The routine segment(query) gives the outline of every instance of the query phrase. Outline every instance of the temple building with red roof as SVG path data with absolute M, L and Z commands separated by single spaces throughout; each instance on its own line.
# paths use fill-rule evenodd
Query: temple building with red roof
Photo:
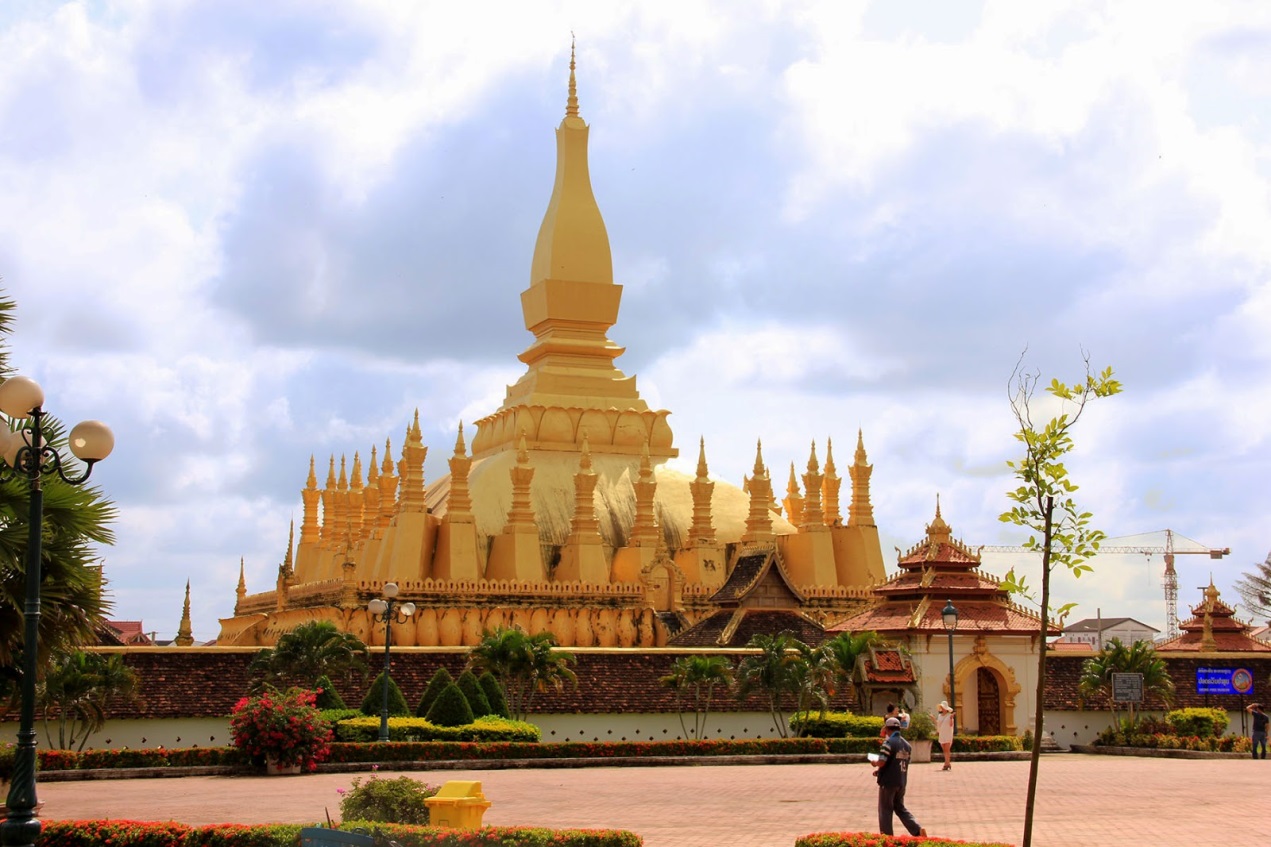
M 1204 601 L 1191 609 L 1192 617 L 1180 625 L 1181 634 L 1175 638 L 1157 645 L 1155 650 L 1159 653 L 1271 653 L 1271 646 L 1255 637 L 1252 625 L 1243 623 L 1235 618 L 1233 609 L 1219 599 L 1220 593 L 1212 581 L 1203 591 Z
M 899 572 L 873 589 L 873 605 L 830 626 L 827 633 L 875 631 L 905 648 L 918 671 L 915 681 L 898 692 L 917 709 L 932 710 L 941 700 L 950 700 L 956 711 L 958 731 L 985 734 L 1019 734 L 1032 713 L 1032 699 L 1036 686 L 1037 649 L 1041 627 L 1039 615 L 1014 603 L 998 578 L 979 570 L 980 555 L 952 535 L 951 527 L 944 521 L 937 498 L 935 518 L 926 528 L 926 537 L 898 559 Z M 954 694 L 949 691 L 949 636 L 941 614 L 948 602 L 957 609 L 957 624 L 953 637 Z M 881 712 L 879 698 L 893 695 L 885 686 L 873 686 L 870 709 Z

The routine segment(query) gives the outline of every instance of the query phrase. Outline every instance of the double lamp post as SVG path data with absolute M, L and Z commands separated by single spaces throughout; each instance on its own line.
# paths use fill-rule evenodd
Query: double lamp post
M 414 614 L 416 608 L 413 602 L 398 603 L 396 598 L 400 590 L 395 582 L 387 582 L 382 589 L 382 598 L 372 599 L 367 606 L 373 620 L 385 623 L 385 642 L 381 718 L 379 734 L 379 741 L 386 742 L 390 739 L 388 731 L 390 668 L 391 626 L 393 622 L 404 623 Z
M 43 389 L 32 379 L 14 375 L 0 384 L 0 409 L 13 424 L 29 420 L 29 425 L 13 430 L 0 423 L 0 483 L 24 477 L 29 493 L 28 540 L 25 557 L 25 597 L 22 654 L 20 719 L 11 783 L 7 799 L 7 819 L 0 823 L 0 845 L 33 845 L 43 829 L 36 815 L 36 733 L 34 727 L 36 679 L 38 673 L 43 514 L 43 476 L 54 474 L 69 485 L 85 484 L 95 463 L 107 457 L 115 446 L 111 430 L 99 421 L 85 421 L 72 428 L 68 440 L 71 452 L 86 465 L 81 475 L 69 475 L 59 452 L 47 442 L 47 425 Z

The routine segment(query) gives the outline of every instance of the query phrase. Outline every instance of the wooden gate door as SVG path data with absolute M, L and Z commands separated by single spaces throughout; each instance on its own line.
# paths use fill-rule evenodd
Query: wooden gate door
M 985 668 L 978 668 L 977 674 L 979 733 L 983 735 L 997 735 L 1001 733 L 1001 714 L 999 686 L 995 675 L 989 670 Z

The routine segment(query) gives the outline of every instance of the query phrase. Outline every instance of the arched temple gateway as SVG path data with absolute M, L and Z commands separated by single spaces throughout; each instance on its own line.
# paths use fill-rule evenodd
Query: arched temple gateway
M 709 478 L 704 438 L 699 441 L 695 475 L 668 469 L 664 461 L 678 455 L 666 410 L 651 410 L 614 361 L 624 351 L 606 336 L 617 320 L 622 287 L 615 283 L 607 231 L 591 188 L 587 154 L 589 128 L 579 115 L 572 54 L 565 116 L 558 128 L 556 179 L 533 254 L 529 287 L 520 294 L 525 325 L 535 338 L 519 358 L 528 367 L 495 412 L 477 421 L 470 454 L 460 425 L 446 476 L 426 485 L 423 473 L 426 452 L 417 412 L 396 460 L 386 439 L 382 460 L 372 446 L 364 480 L 361 454 L 328 460 L 323 488 L 311 458 L 298 543 L 292 532 L 273 590 L 249 594 L 241 570 L 234 615 L 221 621 L 220 645 L 272 645 L 281 634 L 308 620 L 331 620 L 370 643 L 383 643 L 383 630 L 372 623 L 365 606 L 391 580 L 419 609 L 411 621 L 393 625 L 393 643 L 405 646 L 472 646 L 486 629 L 515 624 L 530 632 L 552 631 L 562 646 L 652 647 L 719 610 L 713 600 L 740 556 L 770 550 L 809 618 L 827 624 L 863 607 L 885 574 L 870 498 L 870 467 L 859 431 L 849 475 L 851 501 L 845 522 L 840 510 L 840 479 L 827 438 L 822 466 L 814 442 L 800 484 L 792 465 L 787 496 L 778 506 L 760 447 L 751 474 L 741 488 Z

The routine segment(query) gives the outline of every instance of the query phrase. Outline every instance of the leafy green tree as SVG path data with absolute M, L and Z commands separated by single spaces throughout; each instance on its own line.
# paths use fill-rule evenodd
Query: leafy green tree
M 43 679 L 37 685 L 37 703 L 48 744 L 58 749 L 83 749 L 89 737 L 104 726 L 112 704 L 136 702 L 138 681 L 135 671 L 125 665 L 121 654 L 107 655 L 76 650 L 54 657 Z M 56 744 L 53 736 L 52 725 L 57 727 Z
M 700 739 L 704 737 L 711 704 L 717 688 L 727 692 L 733 683 L 733 666 L 726 657 L 718 655 L 694 655 L 677 658 L 672 665 L 668 674 L 660 678 L 660 682 L 674 691 L 677 712 L 685 738 Z M 691 733 L 687 728 L 683 706 L 686 701 L 691 705 L 694 714 L 693 729 Z
M 1025 446 L 1022 458 L 1008 463 L 1020 485 L 1007 495 L 1015 505 L 999 519 L 1029 529 L 1032 533 L 1023 546 L 1041 553 L 1040 630 L 1034 724 L 1036 733 L 1042 732 L 1046 678 L 1046 637 L 1051 617 L 1051 574 L 1060 565 L 1077 577 L 1091 569 L 1084 562 L 1095 553 L 1106 534 L 1090 526 L 1092 514 L 1079 508 L 1072 495 L 1077 489 L 1062 462 L 1074 447 L 1071 432 L 1090 400 L 1117 395 L 1122 390 L 1109 367 L 1096 376 L 1091 370 L 1087 356 L 1085 380 L 1069 385 L 1054 380 L 1044 389 L 1064 405 L 1065 411 L 1039 426 L 1033 420 L 1031 403 L 1041 379 L 1038 373 L 1024 370 L 1022 356 L 1009 381 L 1012 409 L 1019 428 L 1014 437 Z M 1036 742 L 1032 748 L 1022 847 L 1031 847 L 1036 788 L 1041 744 Z M 1028 595 L 1028 586 L 1011 571 L 1003 583 L 1007 590 Z M 1069 603 L 1056 611 L 1061 619 L 1073 605 Z
M 447 669 L 443 666 L 438 668 L 431 678 L 422 695 L 415 712 L 417 717 L 425 717 L 437 697 L 446 686 L 452 683 L 454 679 Z
M 524 720 L 531 708 L 535 694 L 549 689 L 562 690 L 566 682 L 577 686 L 577 677 L 569 666 L 576 660 L 572 654 L 555 648 L 555 636 L 548 631 L 529 636 L 518 628 L 501 627 L 491 632 L 487 631 L 479 644 L 473 647 L 469 655 L 468 668 L 475 671 L 492 673 L 504 692 L 509 713 L 517 720 Z
M 303 623 L 280 637 L 275 647 L 259 651 L 248 670 L 262 682 L 276 686 L 297 686 L 303 688 L 314 688 L 319 677 L 340 677 L 347 683 L 356 677 L 360 681 L 364 680 L 368 670 L 367 647 L 355 634 L 341 631 L 334 622 L 322 620 Z
M 755 634 L 746 645 L 759 651 L 742 659 L 737 668 L 737 695 L 741 700 L 757 692 L 763 694 L 767 700 L 771 717 L 780 738 L 788 737 L 789 731 L 783 703 L 797 700 L 803 680 L 798 666 L 802 663 L 800 648 L 807 647 L 790 632 L 784 631 L 775 635 Z
M 347 705 L 328 677 L 324 675 L 316 679 L 315 686 L 317 693 L 315 706 L 320 710 L 348 709 Z
M 489 701 L 479 683 L 477 676 L 469 670 L 465 670 L 456 680 L 456 684 L 465 697 L 470 706 L 474 718 L 481 717 L 491 714 Z
M 490 706 L 490 714 L 499 717 L 506 718 L 510 717 L 504 693 L 498 682 L 493 675 L 487 672 L 481 674 L 478 680 Z
M 1153 694 L 1168 703 L 1172 702 L 1175 688 L 1166 665 L 1149 642 L 1137 641 L 1126 647 L 1118 638 L 1112 638 L 1099 654 L 1084 662 L 1079 683 L 1079 691 L 1083 697 L 1103 695 L 1109 699 L 1115 723 L 1118 705 L 1112 699 L 1112 675 L 1118 673 L 1142 673 L 1144 694 Z M 1134 704 L 1130 703 L 1127 708 L 1130 721 L 1134 720 Z
M 111 525 L 117 517 L 117 509 L 95 485 L 67 486 L 55 474 L 43 476 L 43 496 L 41 562 L 41 611 L 38 648 L 42 662 L 96 641 L 96 631 L 111 611 L 97 547 L 114 543 Z M 0 484 L 0 689 L 15 682 L 21 676 L 26 585 L 26 555 L 30 521 L 30 493 L 27 479 L 19 477 Z M 7 338 L 13 332 L 15 302 L 0 294 L 0 381 L 12 375 Z M 47 442 L 71 465 L 77 462 L 66 447 L 64 427 L 51 416 L 45 418 Z M 7 425 L 0 416 L 0 426 Z
M 370 716 L 380 716 L 383 708 L 383 687 L 387 682 L 388 688 L 388 712 L 390 716 L 410 716 L 410 710 L 400 689 L 394 681 L 382 671 L 372 683 L 360 706 L 360 711 L 364 714 Z
M 1271 621 L 1271 552 L 1264 561 L 1254 566 L 1254 570 L 1243 574 L 1235 583 L 1235 588 L 1252 615 L 1265 621 Z
M 430 708 L 426 717 L 429 722 L 437 726 L 445 726 L 449 727 L 469 725 L 475 720 L 473 711 L 467 699 L 456 683 L 450 683 L 440 693 Z
M 824 717 L 828 709 L 830 696 L 834 693 L 837 671 L 837 666 L 831 653 L 822 646 L 814 648 L 796 639 L 795 648 L 797 655 L 797 660 L 792 667 L 795 685 L 796 701 L 796 711 L 800 713 L 809 713 L 814 705 L 819 706 L 820 716 Z M 796 730 L 796 736 L 802 736 L 802 723 Z

